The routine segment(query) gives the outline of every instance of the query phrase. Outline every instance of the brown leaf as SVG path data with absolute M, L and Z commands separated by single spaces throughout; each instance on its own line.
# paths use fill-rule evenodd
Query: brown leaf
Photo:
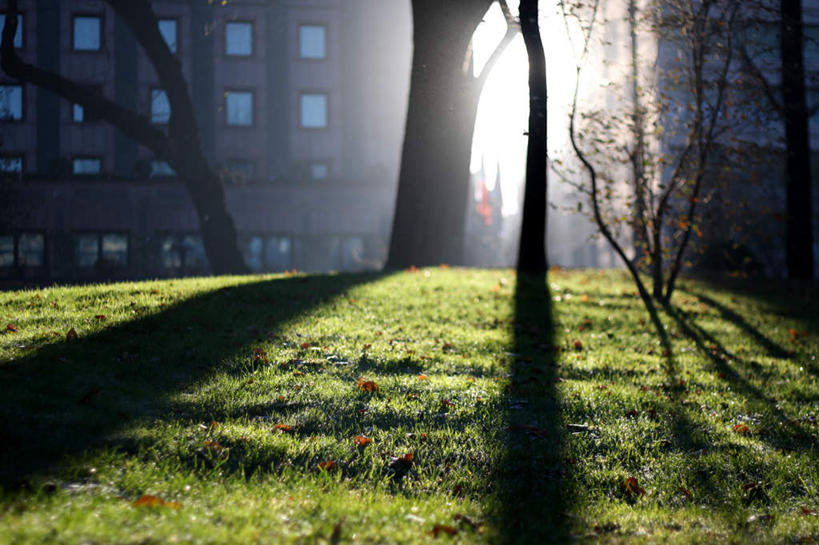
M 734 432 L 741 434 L 749 434 L 751 431 L 749 427 L 747 425 L 743 424 L 737 424 L 732 428 Z
M 107 319 L 107 316 L 103 314 L 97 314 L 96 316 L 95 314 L 95 319 L 97 319 L 99 321 L 103 321 Z
M 428 380 L 429 377 L 427 375 L 423 374 L 420 374 L 416 376 L 418 380 L 423 381 Z
M 73 327 L 67 332 L 66 336 L 66 340 L 69 341 L 74 341 L 78 340 L 78 335 L 74 328 Z
M 583 346 L 581 341 L 579 340 L 575 340 L 573 344 L 575 350 L 582 350 Z
M 369 445 L 372 441 L 372 439 L 366 436 L 362 435 L 359 435 L 354 437 L 354 442 L 356 446 L 363 447 Z
M 11 323 L 8 323 L 6 327 L 6 331 L 11 332 L 17 332 L 18 330 L 17 326 L 15 324 Z
M 443 533 L 452 536 L 456 535 L 458 533 L 458 529 L 448 525 L 436 524 L 433 528 L 429 533 L 434 537 L 438 537 L 439 534 Z
M 444 406 L 451 407 L 455 407 L 455 403 L 452 402 L 446 399 L 442 399 L 441 404 Z
M 620 485 L 621 490 L 627 495 L 631 497 L 636 496 L 644 496 L 646 492 L 643 488 L 640 487 L 636 478 L 631 476 L 623 480 Z
M 210 430 L 216 429 L 220 427 L 220 423 L 214 420 L 212 420 L 209 424 L 209 426 L 208 426 Z
M 163 507 L 175 509 L 181 508 L 181 504 L 177 502 L 169 502 L 157 496 L 149 495 L 144 495 L 132 503 L 132 507 Z
M 337 467 L 337 465 L 335 461 L 324 461 L 317 464 L 320 469 L 328 471 L 333 469 Z
M 273 428 L 274 430 L 278 430 L 282 432 L 286 432 L 288 433 L 293 431 L 293 429 L 291 426 L 281 423 L 276 423 Z
M 305 342 L 301 344 L 301 348 L 303 349 L 307 349 L 311 346 L 309 342 Z
M 819 511 L 816 511 L 818 510 L 812 508 L 808 508 L 804 506 L 800 508 L 803 515 L 808 516 L 819 516 Z
M 362 378 L 359 378 L 357 382 L 357 387 L 364 391 L 372 393 L 378 391 L 378 385 L 373 381 L 366 381 Z
M 694 497 L 693 496 L 692 492 L 688 489 L 684 487 L 680 487 L 680 491 L 687 499 L 691 499 Z
M 216 454 L 221 454 L 224 448 L 219 442 L 207 440 L 203 442 L 203 446 L 207 449 L 212 451 Z

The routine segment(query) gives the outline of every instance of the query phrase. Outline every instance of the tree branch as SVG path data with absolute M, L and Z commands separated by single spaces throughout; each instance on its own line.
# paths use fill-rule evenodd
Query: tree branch
M 149 148 L 159 157 L 167 159 L 169 146 L 166 134 L 161 130 L 151 125 L 147 117 L 124 107 L 92 91 L 92 87 L 75 82 L 56 73 L 48 71 L 22 61 L 15 50 L 13 42 L 18 23 L 18 0 L 9 0 L 0 48 L 0 65 L 6 74 L 23 82 L 32 84 L 50 91 L 82 107 L 90 118 L 104 119 L 122 131 L 128 136 Z
M 479 87 L 482 87 L 492 70 L 499 60 L 514 38 L 520 31 L 520 23 L 516 20 L 511 11 L 506 0 L 499 0 L 500 6 L 507 24 L 507 29 L 505 34 L 494 50 L 485 64 L 482 68 L 480 74 L 476 77 Z

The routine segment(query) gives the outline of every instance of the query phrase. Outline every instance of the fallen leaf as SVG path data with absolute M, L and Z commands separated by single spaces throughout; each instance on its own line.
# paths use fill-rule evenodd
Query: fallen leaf
M 286 432 L 288 433 L 293 431 L 293 429 L 291 426 L 281 423 L 276 423 L 273 428 L 274 430 L 278 430 L 282 432 Z
M 107 316 L 103 314 L 97 314 L 96 316 L 95 314 L 95 319 L 99 320 L 97 321 L 102 321 L 107 319 Z
M 300 371 L 295 371 L 294 370 L 293 375 L 297 377 L 305 376 L 305 373 Z
M 581 341 L 579 340 L 575 340 L 573 344 L 575 350 L 582 350 L 583 346 Z
M 16 332 L 19 330 L 18 329 L 16 325 L 12 323 L 8 323 L 6 327 L 6 330 L 10 332 Z
M 815 509 L 809 508 L 803 506 L 801 509 L 802 514 L 806 516 L 819 516 L 819 512 Z
M 214 420 L 212 420 L 209 424 L 209 429 L 214 430 L 212 429 L 216 429 L 220 427 L 220 423 Z
M 417 377 L 417 379 L 423 381 L 428 380 L 429 377 L 428 376 L 423 374 L 419 374 Z
M 643 496 L 647 493 L 642 487 L 640 487 L 636 478 L 631 476 L 623 480 L 620 485 L 621 490 L 627 495 L 631 497 L 636 496 Z
M 741 434 L 749 434 L 751 430 L 750 429 L 747 425 L 743 424 L 737 424 L 732 428 L 734 432 Z
M 372 442 L 372 439 L 364 435 L 354 436 L 354 442 L 356 446 L 362 447 L 366 446 Z
M 357 387 L 364 391 L 369 392 L 374 392 L 378 390 L 378 385 L 373 381 L 366 381 L 362 378 L 359 378 L 357 382 Z
M 203 442 L 203 446 L 207 449 L 212 451 L 217 454 L 221 454 L 224 448 L 219 442 L 207 440 Z
M 132 507 L 163 507 L 175 509 L 181 508 L 181 504 L 177 502 L 170 502 L 156 496 L 150 495 L 144 495 L 132 503 Z
M 680 487 L 680 491 L 687 499 L 691 499 L 694 497 L 693 496 L 692 492 L 688 489 L 684 487 Z
M 438 537 L 438 535 L 442 533 L 453 536 L 458 533 L 458 529 L 448 525 L 436 524 L 433 528 L 429 533 L 434 537 Z
M 452 402 L 446 399 L 442 399 L 441 404 L 444 406 L 451 407 L 455 407 L 455 403 Z
M 317 464 L 320 469 L 328 471 L 333 469 L 337 467 L 337 465 L 335 461 L 324 461 Z
M 302 343 L 301 346 L 302 349 L 307 349 L 311 347 L 310 343 L 306 342 L 304 343 Z
M 67 332 L 66 336 L 66 340 L 69 341 L 74 341 L 78 340 L 78 335 L 74 328 L 73 327 Z

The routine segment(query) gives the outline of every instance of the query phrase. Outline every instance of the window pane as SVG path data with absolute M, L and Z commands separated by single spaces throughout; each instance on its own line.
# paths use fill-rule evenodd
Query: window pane
M 150 177 L 155 178 L 172 177 L 177 176 L 175 172 L 169 164 L 165 161 L 151 161 L 150 165 L 151 167 L 151 172 Z
M 74 50 L 81 51 L 98 51 L 101 47 L 101 18 L 93 16 L 75 16 L 73 22 L 74 26 L 73 30 Z
M 44 265 L 44 235 L 35 233 L 24 233 L 19 236 L 18 243 L 18 258 L 20 266 L 39 267 Z
M 262 261 L 263 239 L 257 236 L 250 239 L 244 249 L 244 256 L 246 264 L 252 271 L 257 272 L 262 269 Z
M 160 259 L 161 263 L 164 268 L 179 268 L 182 264 L 182 250 L 177 237 L 171 236 L 166 236 L 161 240 Z
M 79 267 L 92 267 L 96 265 L 98 260 L 98 239 L 97 235 L 78 235 L 75 239 L 75 264 Z
M 155 124 L 167 124 L 169 121 L 171 113 L 171 108 L 167 94 L 164 90 L 158 89 L 151 90 L 151 122 Z
M 19 156 L 14 157 L 0 157 L 0 172 L 9 173 L 22 173 L 23 169 L 23 158 Z
M 226 93 L 226 121 L 228 125 L 239 126 L 248 126 L 252 125 L 253 119 L 253 94 L 250 92 L 231 91 Z
M 72 172 L 76 175 L 88 175 L 99 174 L 101 171 L 101 160 L 96 158 L 86 158 L 82 159 L 74 159 L 72 165 Z
M 74 103 L 72 113 L 72 120 L 75 122 L 80 123 L 84 121 L 84 111 L 83 107 Z
M 326 94 L 306 94 L 301 96 L 301 126 L 305 128 L 326 128 L 328 116 L 327 114 L 328 104 L 328 99 Z
M 18 14 L 18 25 L 15 34 L 13 42 L 15 48 L 23 48 L 23 37 L 24 19 L 22 14 Z M 4 14 L 0 14 L 0 30 L 1 32 L 5 25 L 6 15 Z
M 265 257 L 265 264 L 268 269 L 273 270 L 288 270 L 291 266 L 291 245 L 289 237 L 271 236 L 266 240 Z
M 252 54 L 252 24 L 248 22 L 228 22 L 226 25 L 226 54 L 231 55 L 244 56 L 248 56 Z
M 18 85 L 0 85 L 0 119 L 5 120 L 12 120 L 17 121 L 22 120 L 23 110 L 22 101 L 23 103 L 23 93 L 22 86 Z
M 197 270 L 205 269 L 208 263 L 201 237 L 197 235 L 187 235 L 182 238 L 181 244 L 183 259 L 183 264 L 186 269 Z
M 299 31 L 299 46 L 301 58 L 312 59 L 322 59 L 326 57 L 326 27 L 315 25 L 302 25 Z
M 0 236 L 0 267 L 10 267 L 14 265 L 14 240 L 12 235 Z
M 177 21 L 172 19 L 160 19 L 158 25 L 159 31 L 169 48 L 171 52 L 176 53 L 177 51 Z
M 107 264 L 117 266 L 126 266 L 128 262 L 128 239 L 126 235 L 116 234 L 104 234 L 101 240 L 101 261 Z
M 318 180 L 327 178 L 329 174 L 329 166 L 325 163 L 314 163 L 310 165 L 310 171 L 312 179 Z

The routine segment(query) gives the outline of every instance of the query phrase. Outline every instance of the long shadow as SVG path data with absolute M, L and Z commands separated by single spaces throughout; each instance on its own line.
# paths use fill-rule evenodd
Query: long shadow
M 504 419 L 507 425 L 504 435 L 505 452 L 499 466 L 497 479 L 500 516 L 500 543 L 552 543 L 568 541 L 570 537 L 566 519 L 566 512 L 569 501 L 565 478 L 568 470 L 563 455 L 566 432 L 556 391 L 557 368 L 554 347 L 555 328 L 551 298 L 545 277 L 518 274 L 515 292 L 514 345 Z
M 382 274 L 348 274 L 326 278 L 306 276 L 239 283 L 171 304 L 158 312 L 146 311 L 144 316 L 75 340 L 46 345 L 29 355 L 0 364 L 0 490 L 29 486 L 32 481 L 58 470 L 62 461 L 103 444 L 117 444 L 116 434 L 137 422 L 159 417 L 178 410 L 179 404 L 171 399 L 216 372 L 230 371 L 231 359 L 243 349 L 251 359 L 250 343 L 262 341 L 284 323 L 315 306 L 356 286 L 381 278 Z M 133 302 L 134 313 L 140 311 L 140 306 Z M 133 293 L 136 302 L 141 294 Z

